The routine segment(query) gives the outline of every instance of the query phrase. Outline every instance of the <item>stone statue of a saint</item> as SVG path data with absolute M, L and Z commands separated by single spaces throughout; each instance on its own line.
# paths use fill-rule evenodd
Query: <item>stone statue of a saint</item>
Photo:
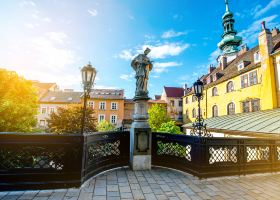
M 136 80 L 136 88 L 135 95 L 134 99 L 148 99 L 148 92 L 147 88 L 149 73 L 151 71 L 153 66 L 151 61 L 150 60 L 147 56 L 149 54 L 151 50 L 148 48 L 145 49 L 144 54 L 140 54 L 133 59 L 131 63 L 132 68 L 135 70 L 136 74 L 135 76 Z

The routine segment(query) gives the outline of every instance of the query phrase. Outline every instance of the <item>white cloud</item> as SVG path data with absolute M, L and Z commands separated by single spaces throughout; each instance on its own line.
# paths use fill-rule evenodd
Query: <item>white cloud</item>
M 33 1 L 29 0 L 23 0 L 25 1 L 21 1 L 19 5 L 22 6 L 29 6 L 36 7 L 36 5 Z
M 133 72 L 129 74 L 124 74 L 120 75 L 120 79 L 128 81 L 132 81 L 132 78 L 135 76 L 135 72 Z
M 51 19 L 48 17 L 46 17 L 42 19 L 44 22 L 51 22 Z
M 121 52 L 118 56 L 123 59 L 126 60 L 132 60 L 133 59 L 135 55 L 131 53 L 133 52 L 130 50 L 124 50 L 122 51 Z
M 280 0 L 271 0 L 265 7 L 261 7 L 259 4 L 255 9 L 254 16 L 255 18 L 259 17 L 267 12 L 271 9 L 276 7 L 280 5 Z
M 154 64 L 154 72 L 157 73 L 167 72 L 168 70 L 168 68 L 173 67 L 181 66 L 182 64 L 183 63 L 171 62 L 164 62 L 158 63 L 158 62 Z
M 31 23 L 26 23 L 25 26 L 26 27 L 30 29 L 34 29 L 35 27 L 35 25 Z
M 151 49 L 151 51 L 149 55 L 152 59 L 160 59 L 165 58 L 169 56 L 176 56 L 180 54 L 191 45 L 187 44 L 171 43 L 165 43 L 167 44 L 153 45 L 143 45 L 138 51 L 137 49 L 137 53 L 143 53 L 144 51 L 147 47 Z
M 64 44 L 65 42 L 68 38 L 67 34 L 66 34 L 63 32 L 50 32 L 46 33 L 47 37 L 51 40 L 55 42 L 60 44 Z
M 208 59 L 210 65 L 211 64 L 215 64 L 217 61 L 216 62 L 217 57 L 221 54 L 221 52 L 219 48 L 216 49 L 216 50 L 211 53 Z
M 89 9 L 87 10 L 90 15 L 94 17 L 98 15 L 98 11 L 95 9 Z
M 269 27 L 275 27 L 279 26 L 279 23 L 277 22 L 272 22 L 279 16 L 277 15 L 271 15 L 273 16 L 266 17 L 262 19 L 256 21 L 249 25 L 247 29 L 241 31 L 239 34 L 243 39 L 243 43 L 251 44 L 256 42 L 258 38 L 258 34 L 260 33 L 261 29 L 261 22 L 264 21 L 266 22 L 266 26 Z
M 164 32 L 161 37 L 165 39 L 169 38 L 178 37 L 184 35 L 188 34 L 186 33 L 188 32 L 176 32 L 173 30 L 169 30 L 165 32 Z

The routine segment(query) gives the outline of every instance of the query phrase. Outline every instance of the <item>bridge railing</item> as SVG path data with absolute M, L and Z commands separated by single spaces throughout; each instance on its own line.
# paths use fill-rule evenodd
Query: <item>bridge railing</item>
M 280 171 L 280 139 L 250 138 L 220 138 L 210 137 L 208 138 L 164 133 L 153 133 L 152 158 L 152 164 L 158 166 L 162 166 L 176 169 L 190 173 L 201 178 L 228 175 L 239 175 L 252 173 L 269 172 Z
M 78 187 L 89 178 L 104 170 L 122 166 L 127 166 L 129 163 L 129 132 L 103 132 L 85 136 L 72 134 L 57 135 L 51 134 L 37 134 L 15 133 L 0 133 L 0 190 L 36 189 L 51 188 L 57 188 Z

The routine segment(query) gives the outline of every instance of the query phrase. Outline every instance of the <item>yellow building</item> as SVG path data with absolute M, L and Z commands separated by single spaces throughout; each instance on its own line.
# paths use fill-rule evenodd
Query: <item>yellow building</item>
M 262 110 L 274 109 L 280 106 L 280 37 L 279 30 L 275 28 L 271 31 L 265 27 L 265 22 L 263 22 L 261 31 L 258 38 L 258 45 L 250 50 L 243 44 L 240 51 L 238 48 L 241 44 L 243 38 L 236 36 L 237 32 L 233 28 L 234 22 L 233 15 L 229 10 L 227 3 L 226 6 L 226 12 L 223 17 L 223 22 L 224 32 L 222 41 L 218 45 L 223 53 L 217 59 L 217 66 L 210 66 L 207 74 L 200 78 L 204 83 L 204 95 L 201 101 L 201 114 L 204 119 L 219 116 L 251 112 Z M 183 114 L 184 122 L 194 121 L 198 114 L 198 105 L 191 89 L 188 89 L 183 98 Z

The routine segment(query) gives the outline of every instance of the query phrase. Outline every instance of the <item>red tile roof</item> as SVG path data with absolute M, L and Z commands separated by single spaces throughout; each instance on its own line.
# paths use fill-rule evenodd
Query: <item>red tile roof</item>
M 184 95 L 184 89 L 179 87 L 168 87 L 164 86 L 164 89 L 166 93 L 167 97 L 183 97 Z

